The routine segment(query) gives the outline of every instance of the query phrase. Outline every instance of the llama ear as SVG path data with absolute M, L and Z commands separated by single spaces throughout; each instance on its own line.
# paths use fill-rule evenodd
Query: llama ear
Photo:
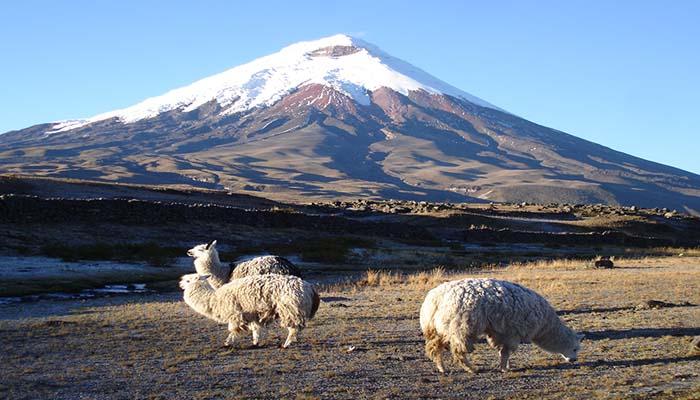
M 208 250 L 214 246 L 216 245 L 216 240 L 212 240 L 211 242 L 206 245 L 205 249 Z
M 199 280 L 206 280 L 212 275 L 206 274 L 208 275 L 200 275 L 198 276 Z

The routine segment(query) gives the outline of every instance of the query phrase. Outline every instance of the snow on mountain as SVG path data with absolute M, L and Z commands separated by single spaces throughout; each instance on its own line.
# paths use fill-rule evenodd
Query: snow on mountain
M 382 87 L 387 87 L 405 95 L 412 91 L 423 90 L 430 93 L 440 93 L 458 97 L 478 105 L 494 109 L 498 108 L 472 95 L 462 91 L 401 60 L 391 56 L 370 43 L 342 34 L 313 41 L 301 42 L 285 47 L 280 51 L 199 81 L 192 84 L 143 101 L 131 107 L 101 114 L 87 119 L 58 121 L 51 132 L 71 130 L 91 123 L 116 117 L 126 124 L 155 116 L 161 113 L 176 109 L 191 111 L 214 99 L 222 106 L 224 115 L 245 111 L 260 106 L 271 105 L 295 89 L 308 84 L 320 84 L 328 86 L 350 97 L 362 105 L 369 105 L 370 99 L 368 93 Z

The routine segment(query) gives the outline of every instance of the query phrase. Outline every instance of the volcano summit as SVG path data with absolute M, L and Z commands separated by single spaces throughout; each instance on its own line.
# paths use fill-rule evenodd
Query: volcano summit
M 0 172 L 156 185 L 183 185 L 222 189 L 284 200 L 369 197 L 445 201 L 509 201 L 623 204 L 675 208 L 692 212 L 700 210 L 700 175 L 637 158 L 561 132 L 532 123 L 452 86 L 362 40 L 343 35 L 294 44 L 275 53 L 131 106 L 85 119 L 46 123 L 0 135 Z

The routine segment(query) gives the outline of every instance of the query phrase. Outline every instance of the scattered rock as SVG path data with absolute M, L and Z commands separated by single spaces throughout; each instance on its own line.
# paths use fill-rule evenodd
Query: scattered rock
M 694 305 L 688 302 L 673 303 L 656 300 L 648 300 L 644 302 L 639 304 L 635 308 L 635 310 L 642 310 L 657 309 L 677 307 L 691 306 Z
M 78 323 L 73 321 L 57 320 L 50 320 L 44 322 L 43 325 L 47 327 L 59 327 L 69 325 L 74 325 Z
M 614 268 L 614 264 L 612 260 L 609 257 L 603 256 L 594 261 L 594 266 L 597 268 L 611 269 Z

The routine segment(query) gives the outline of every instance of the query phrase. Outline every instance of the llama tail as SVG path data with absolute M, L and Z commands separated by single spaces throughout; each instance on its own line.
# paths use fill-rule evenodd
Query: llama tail
M 315 290 L 314 289 L 313 295 L 311 313 L 310 311 L 309 319 L 313 318 L 317 311 L 319 307 L 320 303 L 320 297 L 317 291 Z

